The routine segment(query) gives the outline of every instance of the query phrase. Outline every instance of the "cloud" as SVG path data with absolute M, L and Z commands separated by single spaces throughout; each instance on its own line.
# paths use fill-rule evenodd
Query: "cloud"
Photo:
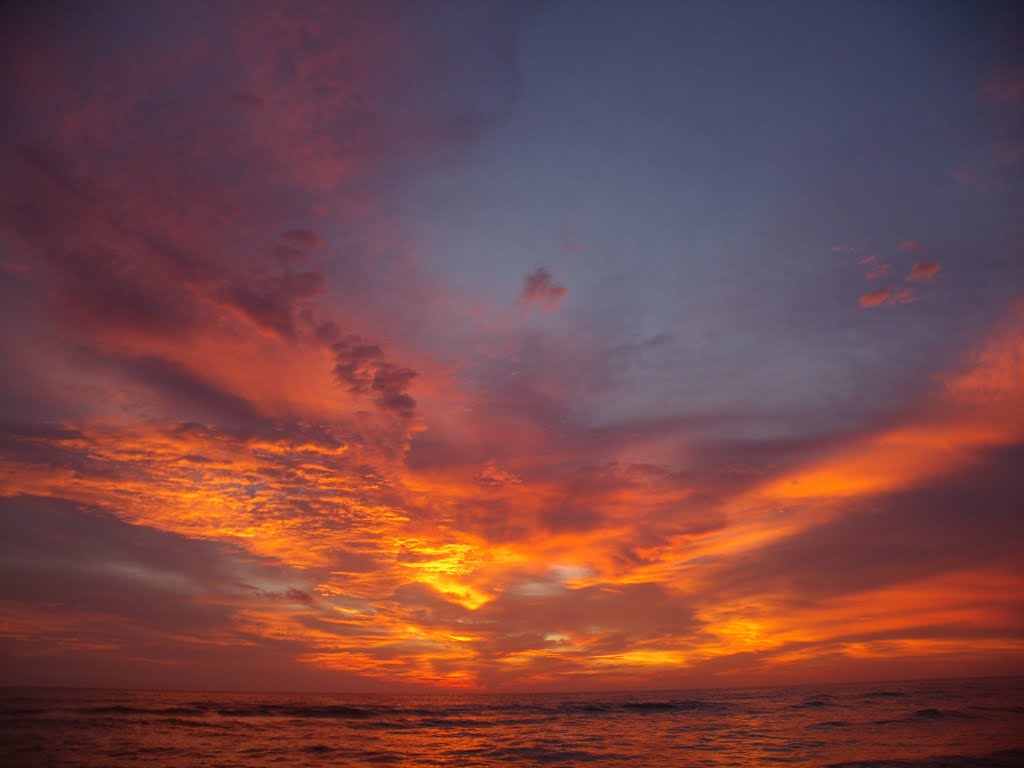
M 418 375 L 416 371 L 409 368 L 395 366 L 388 363 L 383 363 L 378 366 L 373 378 L 372 389 L 375 394 L 374 402 L 383 410 L 391 412 L 404 418 L 410 418 L 414 416 L 416 411 L 416 401 L 405 391 L 410 385 L 413 379 Z
M 551 310 L 558 305 L 568 292 L 566 287 L 553 281 L 551 273 L 544 267 L 537 267 L 534 271 L 525 276 L 520 297 L 520 301 L 525 304 L 535 304 Z
M 100 686 L 122 678 L 157 687 L 286 687 L 299 679 L 307 689 L 342 687 L 366 690 L 375 683 L 358 675 L 311 668 L 297 660 L 316 646 L 310 637 L 294 631 L 284 637 L 275 636 L 274 612 L 304 616 L 321 614 L 324 602 L 310 592 L 317 573 L 283 565 L 226 542 L 202 540 L 123 521 L 109 511 L 64 499 L 19 496 L 0 499 L 0 596 L 6 617 L 0 633 L 0 652 L 5 660 L 4 681 Z M 329 637 L 339 629 L 326 622 L 319 634 Z
M 880 264 L 865 275 L 866 279 L 878 279 L 888 276 L 890 269 L 890 265 L 886 264 Z
M 233 601 L 239 608 L 259 591 L 243 584 L 245 579 L 281 583 L 281 591 L 296 591 L 305 580 L 298 573 L 255 561 L 228 544 L 192 540 L 146 526 L 128 525 L 105 511 L 60 499 L 16 497 L 0 500 L 1 562 L 0 579 L 1 599 L 24 603 L 57 605 L 61 608 L 117 616 L 127 623 L 141 623 L 149 629 L 179 633 L 203 632 L 223 634 L 232 633 Z M 107 628 L 112 640 L 117 640 L 118 625 L 114 622 Z
M 520 485 L 523 481 L 514 474 L 500 467 L 495 461 L 492 460 L 487 462 L 481 470 L 477 477 L 478 481 L 485 486 L 499 487 L 509 485 Z
M 913 288 L 907 288 L 898 292 L 894 292 L 885 288 L 881 288 L 862 295 L 859 300 L 859 304 L 862 309 L 870 309 L 889 304 L 909 304 L 920 300 L 920 297 L 915 293 Z
M 944 572 L 1013 560 L 1019 535 L 1024 535 L 1024 524 L 1014 512 L 1024 492 L 1024 480 L 1013 468 L 1024 456 L 1024 444 L 980 451 L 968 467 L 924 486 L 893 493 L 860 495 L 844 503 L 842 516 L 761 548 L 743 558 L 715 568 L 708 589 L 724 594 L 750 595 L 773 591 L 790 595 L 795 602 L 864 591 Z M 1004 531 L 1006 538 L 990 536 L 992 530 Z
M 156 356 L 110 358 L 111 365 L 130 379 L 144 386 L 163 399 L 165 412 L 178 415 L 187 414 L 215 423 L 224 423 L 254 427 L 264 427 L 269 422 L 250 401 L 240 395 L 226 390 L 193 371 L 181 362 Z
M 889 264 L 881 261 L 876 255 L 870 255 L 858 260 L 858 264 L 869 267 L 869 271 L 865 274 L 866 279 L 877 279 L 885 277 L 889 274 L 890 268 Z
M 907 304 L 914 303 L 920 300 L 922 298 L 916 294 L 915 290 L 912 288 L 906 288 L 891 296 L 891 303 L 902 304 Z
M 860 307 L 866 309 L 880 306 L 890 301 L 892 294 L 888 289 L 883 288 L 874 290 L 861 296 L 859 300 Z
M 611 221 L 581 239 L 582 218 L 554 231 L 538 221 L 539 245 L 578 262 L 584 238 L 600 256 L 578 317 L 528 323 L 527 309 L 558 307 L 569 291 L 543 265 L 524 275 L 517 311 L 468 316 L 447 256 L 433 259 L 431 238 L 467 187 L 445 183 L 423 208 L 407 195 L 434 189 L 462 148 L 511 112 L 519 97 L 516 33 L 527 4 L 254 3 L 241 12 L 226 4 L 123 5 L 114 24 L 102 13 L 62 18 L 24 3 L 0 36 L 5 106 L 0 223 L 17 280 L 5 283 L 5 348 L 13 351 L 0 445 L 5 492 L 22 495 L 0 505 L 1 654 L 32 666 L 33 681 L 274 687 L 362 685 L 356 670 L 401 686 L 416 682 L 543 684 L 628 685 L 720 660 L 726 667 L 808 647 L 843 658 L 829 642 L 858 635 L 855 614 L 841 612 L 820 648 L 799 633 L 828 619 L 802 605 L 851 598 L 980 560 L 950 543 L 1000 558 L 1011 542 L 961 521 L 951 503 L 970 509 L 970 492 L 929 495 L 911 486 L 977 434 L 987 438 L 1009 418 L 967 432 L 876 433 L 906 401 L 926 411 L 919 388 L 934 384 L 908 326 L 942 339 L 923 311 L 898 332 L 867 336 L 849 324 L 821 279 L 833 259 L 805 259 L 796 276 L 781 260 L 736 273 L 740 260 L 716 257 L 714 216 L 702 218 L 691 263 L 670 264 L 681 234 L 656 225 L 664 267 L 679 277 L 709 251 L 708 294 L 644 288 L 645 275 L 619 270 L 614 260 L 645 249 L 616 235 L 620 225 L 642 237 L 654 219 Z M 998 369 L 941 411 L 957 416 L 1018 386 L 1015 369 Z M 915 301 L 915 287 L 893 283 L 860 299 L 865 309 Z M 990 491 L 979 519 L 998 528 L 1002 492 Z M 761 276 L 800 297 L 796 308 L 761 289 Z M 846 448 L 843 466 L 796 472 Z M 871 256 L 861 260 L 869 279 L 885 278 L 887 265 Z M 896 371 L 885 386 L 847 371 Z M 671 201 L 648 212 L 685 222 Z M 829 209 L 879 227 L 847 205 Z M 476 264 L 469 285 L 495 266 Z M 880 536 L 892 515 L 893 541 Z
M 374 401 L 379 408 L 405 418 L 411 418 L 416 412 L 416 401 L 406 392 L 418 374 L 413 369 L 396 365 L 386 360 L 382 348 L 356 335 L 350 335 L 339 341 L 332 343 L 330 347 L 334 355 L 333 373 L 337 381 L 353 393 L 374 396 Z
M 902 240 L 898 243 L 898 250 L 906 252 L 919 252 L 923 250 L 924 246 L 920 240 L 910 239 Z
M 913 265 L 912 269 L 905 279 L 910 282 L 923 281 L 927 281 L 932 279 L 941 271 L 941 265 L 935 261 L 918 262 Z
M 240 311 L 258 326 L 289 339 L 295 338 L 297 334 L 297 317 L 303 307 L 308 307 L 310 301 L 326 291 L 326 280 L 320 272 L 306 271 L 295 273 L 289 272 L 279 275 L 269 275 L 245 278 L 240 277 L 222 284 L 216 295 L 217 300 L 223 305 L 232 307 Z

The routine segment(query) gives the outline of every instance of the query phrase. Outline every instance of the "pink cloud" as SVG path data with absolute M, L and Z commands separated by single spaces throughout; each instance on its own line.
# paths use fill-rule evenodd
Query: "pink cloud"
M 924 246 L 920 240 L 910 239 L 899 241 L 898 248 L 900 251 L 911 252 L 919 252 L 923 250 Z
M 937 262 L 933 261 L 915 262 L 911 271 L 905 279 L 912 282 L 932 280 L 940 271 L 942 266 Z
M 890 268 L 888 264 L 880 264 L 878 267 L 870 271 L 866 275 L 866 279 L 877 279 L 882 278 L 888 275 Z
M 889 275 L 890 265 L 882 261 L 875 255 L 869 255 L 859 260 L 858 264 L 869 267 L 869 271 L 864 275 L 868 279 L 878 279 Z
M 877 307 L 882 305 L 889 301 L 892 293 L 887 289 L 882 288 L 872 291 L 861 296 L 859 300 L 859 304 L 862 309 L 867 309 Z
M 559 238 L 561 247 L 565 252 L 572 253 L 586 253 L 590 250 L 586 246 L 582 245 L 574 240 L 571 236 L 565 233 L 559 233 Z
M 870 309 L 885 305 L 904 304 L 913 303 L 921 299 L 911 287 L 898 292 L 894 292 L 886 288 L 881 288 L 862 295 L 859 300 L 859 304 L 862 309 Z
M 890 303 L 897 304 L 906 304 L 913 303 L 920 300 L 920 298 L 915 292 L 913 288 L 907 288 L 897 293 L 891 295 Z
M 538 267 L 524 278 L 520 301 L 527 304 L 537 304 L 550 309 L 556 307 L 568 292 L 566 287 L 553 281 L 551 273 L 544 267 Z

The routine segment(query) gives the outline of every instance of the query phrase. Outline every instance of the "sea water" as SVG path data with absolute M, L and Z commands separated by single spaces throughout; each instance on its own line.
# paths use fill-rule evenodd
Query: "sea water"
M 863 768 L 1001 768 L 1024 765 L 1024 678 L 1000 678 L 666 692 L 516 695 L 498 694 L 447 694 L 409 696 L 183 692 L 63 689 L 3 689 L 0 693 L 0 766 L 117 766 L 480 766 L 629 766 L 633 768 L 795 766 L 859 766 Z

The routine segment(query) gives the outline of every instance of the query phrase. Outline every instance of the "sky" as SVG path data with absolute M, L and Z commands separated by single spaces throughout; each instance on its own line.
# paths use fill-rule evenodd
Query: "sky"
M 7 2 L 0 16 L 0 684 L 351 691 L 656 689 L 1024 673 L 1024 15 L 1014 2 L 668 2 L 424 0 L 325 2 L 35 2 Z

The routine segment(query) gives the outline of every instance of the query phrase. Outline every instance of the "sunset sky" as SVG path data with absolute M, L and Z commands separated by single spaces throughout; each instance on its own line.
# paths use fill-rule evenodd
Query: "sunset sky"
M 0 12 L 0 683 L 355 691 L 636 689 L 1024 673 L 1024 14 L 1015 2 L 660 2 L 544 1 L 176 2 L 10 2 Z

